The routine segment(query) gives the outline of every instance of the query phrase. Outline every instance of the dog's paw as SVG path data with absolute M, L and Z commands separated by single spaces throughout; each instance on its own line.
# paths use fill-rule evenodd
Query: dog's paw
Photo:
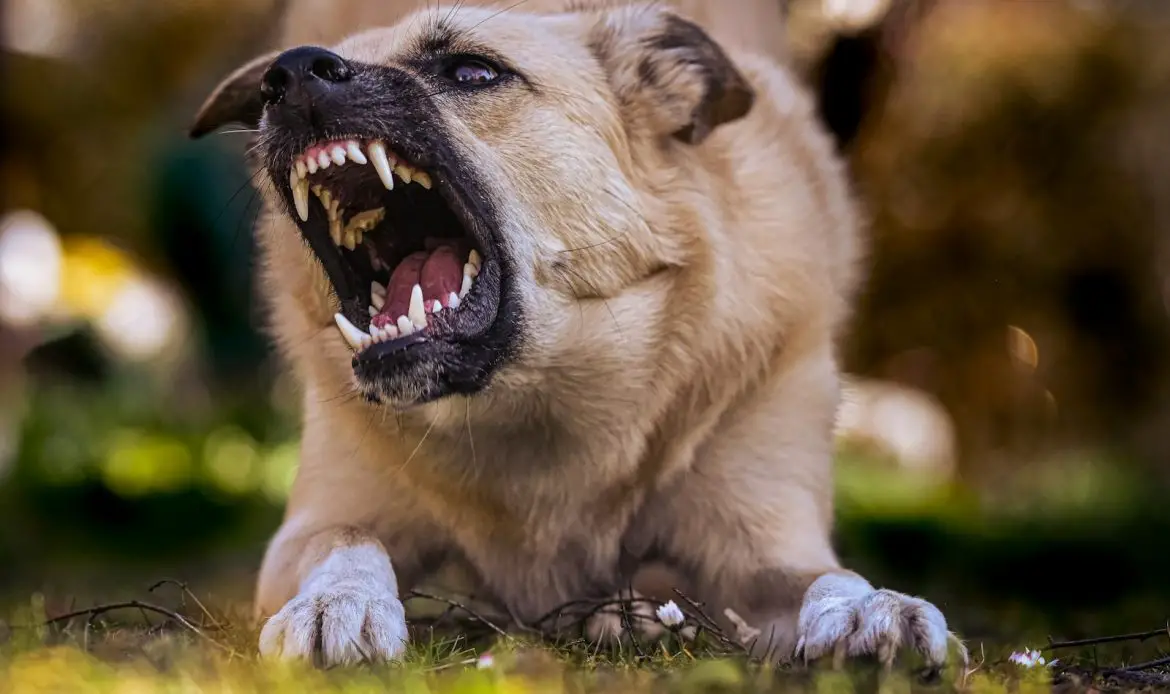
M 925 600 L 889 590 L 869 588 L 859 591 L 814 590 L 816 582 L 807 593 L 800 611 L 795 656 L 806 663 L 831 654 L 838 668 L 846 656 L 876 656 L 887 668 L 903 648 L 916 650 L 931 668 L 941 668 L 947 660 L 949 642 L 956 641 L 960 650 L 960 657 L 965 659 L 965 651 L 960 643 L 948 630 L 945 618 L 935 606 Z M 823 577 L 819 582 L 839 577 Z
M 259 648 L 262 656 L 281 659 L 307 659 L 323 667 L 355 664 L 361 662 L 384 662 L 398 659 L 404 652 L 408 637 L 403 605 L 393 593 L 360 586 L 339 586 L 298 595 L 267 621 L 261 632 Z

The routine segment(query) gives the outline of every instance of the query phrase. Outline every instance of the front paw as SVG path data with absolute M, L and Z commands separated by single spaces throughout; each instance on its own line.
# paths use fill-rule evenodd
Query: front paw
M 284 659 L 306 659 L 324 667 L 396 660 L 403 654 L 408 637 L 402 603 L 391 591 L 366 586 L 337 584 L 298 595 L 267 621 L 261 633 L 259 647 L 262 656 Z
M 929 667 L 940 669 L 947 661 L 948 645 L 953 639 L 958 645 L 961 659 L 966 660 L 965 648 L 948 630 L 945 618 L 935 606 L 924 600 L 886 589 L 874 589 L 866 584 L 868 590 L 840 592 L 816 588 L 821 581 L 834 582 L 844 577 L 826 576 L 814 583 L 807 593 L 799 615 L 798 638 L 795 655 L 807 663 L 829 654 L 834 656 L 835 665 L 839 667 L 846 656 L 876 656 L 886 667 L 890 666 L 901 649 L 910 648 L 921 654 Z

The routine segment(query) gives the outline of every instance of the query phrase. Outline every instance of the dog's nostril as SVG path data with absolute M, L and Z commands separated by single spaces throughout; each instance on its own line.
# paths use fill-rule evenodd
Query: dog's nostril
M 276 104 L 282 100 L 286 92 L 292 76 L 287 68 L 278 64 L 273 64 L 264 74 L 261 81 L 260 90 L 263 101 L 267 104 Z
M 320 79 L 332 82 L 341 82 L 349 79 L 350 73 L 348 65 L 337 55 L 323 51 L 321 55 L 314 58 L 309 66 L 309 72 Z

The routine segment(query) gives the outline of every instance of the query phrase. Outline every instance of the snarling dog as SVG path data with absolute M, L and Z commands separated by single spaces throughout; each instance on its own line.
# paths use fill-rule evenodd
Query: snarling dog
M 872 653 L 889 662 L 905 646 L 938 666 L 947 658 L 948 630 L 941 612 L 924 600 L 875 587 L 840 565 L 831 545 L 831 435 L 840 387 L 834 349 L 859 281 L 860 234 L 846 178 L 808 98 L 787 71 L 768 58 L 726 51 L 695 23 L 660 5 L 611 5 L 539 14 L 468 8 L 419 12 L 389 27 L 366 30 L 330 47 L 302 46 L 243 65 L 208 98 L 192 131 L 197 136 L 236 121 L 258 131 L 253 151 L 269 181 L 266 218 L 258 224 L 272 333 L 304 385 L 304 430 L 300 466 L 283 525 L 269 546 L 257 586 L 262 652 L 334 663 L 398 658 L 408 637 L 400 595 L 438 567 L 457 564 L 476 578 L 478 590 L 519 622 L 531 621 L 569 599 L 607 596 L 639 583 L 641 567 L 670 566 L 680 589 L 760 630 L 755 649 L 779 658 Z

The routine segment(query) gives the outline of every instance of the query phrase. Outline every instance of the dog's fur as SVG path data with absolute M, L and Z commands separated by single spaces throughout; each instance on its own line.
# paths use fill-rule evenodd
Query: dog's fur
M 304 384 L 304 434 L 300 466 L 284 524 L 271 543 L 258 581 L 257 610 L 267 621 L 261 651 L 337 662 L 397 656 L 406 636 L 399 594 L 441 565 L 462 566 L 496 602 L 521 621 L 534 619 L 565 600 L 614 594 L 638 573 L 654 561 L 670 567 L 676 586 L 709 603 L 718 616 L 728 607 L 763 632 L 756 646 L 777 656 L 876 653 L 888 661 L 901 646 L 914 647 L 937 665 L 946 659 L 948 633 L 940 612 L 925 601 L 874 587 L 840 566 L 831 545 L 831 433 L 840 390 L 834 348 L 859 280 L 860 233 L 843 171 L 803 89 L 775 60 L 734 46 L 734 28 L 720 26 L 724 47 L 667 7 L 619 4 L 560 12 L 444 8 L 406 15 L 407 3 L 371 2 L 349 5 L 380 16 L 345 16 L 345 4 L 320 15 L 293 6 L 286 45 L 398 20 L 343 40 L 332 49 L 346 59 L 390 66 L 441 16 L 451 32 L 473 36 L 516 63 L 537 87 L 455 107 L 439 98 L 432 106 L 480 162 L 483 182 L 506 220 L 507 246 L 523 316 L 520 346 L 480 393 L 377 406 L 350 396 L 356 386 L 350 351 L 331 324 L 337 303 L 280 199 L 269 199 L 267 218 L 258 223 L 275 338 Z M 229 77 L 204 106 L 196 131 L 259 116 L 252 96 L 266 56 Z M 744 17 L 766 18 L 768 1 L 736 3 Z M 757 25 L 756 50 L 771 29 Z

